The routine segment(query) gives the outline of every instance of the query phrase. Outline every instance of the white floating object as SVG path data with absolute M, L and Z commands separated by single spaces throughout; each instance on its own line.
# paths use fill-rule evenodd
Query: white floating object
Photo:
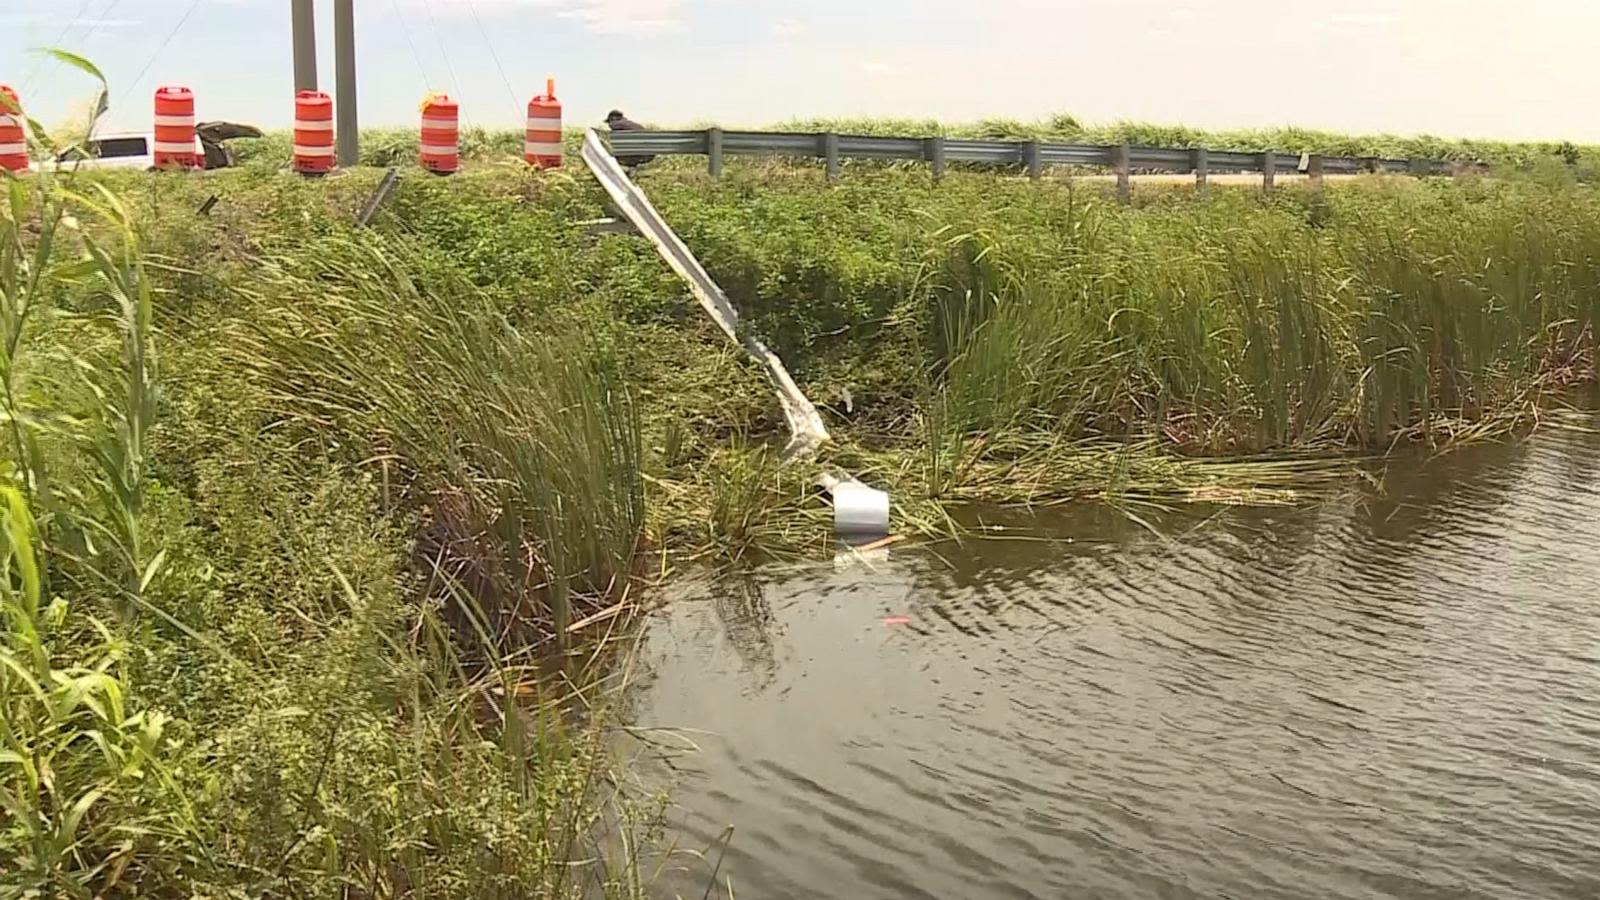
M 853 480 L 842 480 L 832 486 L 835 533 L 856 535 L 869 534 L 888 534 L 890 521 L 890 499 L 886 492 L 874 489 Z

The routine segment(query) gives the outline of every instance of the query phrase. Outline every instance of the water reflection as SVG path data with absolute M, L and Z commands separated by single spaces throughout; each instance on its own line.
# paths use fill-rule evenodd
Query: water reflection
M 885 562 L 772 571 L 690 588 L 651 629 L 654 678 L 639 700 L 640 721 L 714 731 L 667 779 L 680 805 L 672 821 L 688 843 L 710 844 L 728 823 L 738 828 L 722 870 L 742 897 L 1586 897 L 1600 894 L 1600 555 L 1600 436 L 1550 429 L 1528 444 L 1487 447 L 1389 473 L 1385 491 L 1314 510 L 1194 511 L 1148 519 L 1160 534 L 1100 509 L 1040 519 L 1037 533 L 893 555 Z M 703 870 L 665 885 L 690 897 L 705 890 Z
M 766 599 L 762 581 L 751 572 L 736 572 L 722 575 L 712 582 L 709 592 L 724 641 L 741 660 L 742 668 L 755 690 L 763 689 L 776 678 L 777 666 L 773 632 L 780 627 Z

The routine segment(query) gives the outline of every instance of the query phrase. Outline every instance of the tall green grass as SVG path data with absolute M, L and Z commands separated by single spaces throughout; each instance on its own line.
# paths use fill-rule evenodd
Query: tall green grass
M 1535 407 L 1538 396 L 1576 373 L 1591 348 L 1600 256 L 1600 204 L 1588 194 L 1542 193 L 1510 203 L 1453 204 L 1420 196 L 1349 208 L 1334 228 L 1309 226 L 1289 209 L 1248 210 L 1229 203 L 1129 214 L 1089 202 L 1076 214 L 1100 221 L 1076 231 L 1075 243 L 1047 267 L 1006 263 L 1006 245 L 967 234 L 953 241 L 923 287 L 934 402 L 948 428 L 990 434 L 1023 431 L 1074 437 L 1148 434 L 1199 451 L 1236 453 L 1289 448 L 1382 447 L 1404 436 L 1437 441 L 1512 426 Z
M 1593 321 L 1594 193 L 1572 181 L 1372 179 L 1330 184 L 1320 198 L 1288 186 L 1273 196 L 1221 187 L 1202 200 L 1185 187 L 1141 188 L 1124 207 L 1101 184 L 955 173 L 936 185 L 919 172 L 864 170 L 830 186 L 810 167 L 732 165 L 721 180 L 669 166 L 647 166 L 638 177 L 659 208 L 832 419 L 847 465 L 854 450 L 904 452 L 928 477 L 892 479 L 934 497 L 1043 497 L 1043 469 L 1027 469 L 1028 491 L 1007 491 L 1001 481 L 1023 456 L 1038 461 L 1045 438 L 1107 465 L 1062 469 L 1060 497 L 1117 496 L 1121 482 L 1148 496 L 1164 471 L 1183 485 L 1217 486 L 1224 472 L 1197 479 L 1157 465 L 1125 480 L 1105 442 L 1124 442 L 1146 454 L 1229 456 L 1381 452 L 1397 440 L 1441 443 L 1502 433 L 1534 416 L 1546 391 L 1593 373 L 1585 324 Z M 605 368 L 639 400 L 641 443 L 663 450 L 642 461 L 653 507 L 645 527 L 654 542 L 678 548 L 789 541 L 803 510 L 808 547 L 827 537 L 804 483 L 776 492 L 756 489 L 760 443 L 779 425 L 766 390 L 701 331 L 691 302 L 643 240 L 588 237 L 576 223 L 601 212 L 601 193 L 588 181 L 483 169 L 450 179 L 405 178 L 373 230 L 403 243 L 404 265 L 360 302 L 373 309 L 414 305 L 407 288 L 487 304 L 536 342 L 576 321 L 585 347 L 625 341 L 626 359 Z M 353 262 L 321 245 L 343 233 L 372 176 L 313 184 L 243 169 L 204 182 L 225 197 L 208 224 L 184 227 L 180 247 L 245 244 L 239 258 L 198 267 L 209 280 L 237 282 L 242 271 L 261 301 L 209 309 L 257 322 L 345 315 L 319 298 L 349 294 Z M 330 391 L 372 389 L 353 372 L 342 380 L 302 377 L 275 403 L 304 437 L 388 467 L 397 503 L 468 524 L 423 530 L 430 543 L 504 561 L 509 544 L 484 525 L 499 503 L 476 461 L 461 463 L 415 436 L 402 451 L 396 426 L 376 414 L 390 399 L 361 399 L 362 416 L 314 413 L 300 401 Z M 500 562 L 487 569 L 534 586 L 532 612 L 554 622 L 543 591 L 550 578 Z M 160 181 L 166 211 L 203 200 L 197 182 Z M 348 342 L 338 353 L 396 371 L 391 349 Z M 258 369 L 283 379 L 296 370 L 262 345 Z M 261 270 L 255 252 L 296 261 Z M 479 485 L 467 494 L 434 489 L 459 482 Z M 409 388 L 404 408 L 426 409 Z
M 161 572 L 163 555 L 153 548 L 143 516 L 148 438 L 156 403 L 151 291 L 135 230 L 124 206 L 109 192 L 74 193 L 72 185 L 42 174 L 31 184 L 5 176 L 6 202 L 0 210 L 0 399 L 9 438 L 0 454 L 6 468 L 0 479 L 0 805 L 0 891 L 10 895 L 83 897 L 127 889 L 144 875 L 176 866 L 198 831 L 194 811 L 177 782 L 167 714 L 141 705 L 124 670 L 127 628 L 162 614 L 148 599 L 148 589 Z M 67 313 L 54 300 L 67 284 L 83 285 L 89 308 Z
M 267 386 L 277 408 L 304 429 L 305 439 L 330 445 L 351 441 L 367 458 L 392 465 L 405 499 L 426 512 L 421 553 L 444 572 L 463 580 L 493 618 L 497 632 L 525 644 L 551 632 L 564 636 L 577 600 L 602 600 L 621 591 L 639 549 L 644 512 L 639 415 L 620 374 L 619 359 L 596 334 L 561 326 L 545 333 L 520 331 L 479 292 L 457 277 L 432 282 L 401 262 L 406 247 L 377 240 L 334 239 L 267 265 L 256 310 L 238 326 L 239 361 Z
M 633 856 L 594 849 L 611 821 L 635 822 L 636 806 L 603 790 L 608 695 L 574 675 L 548 681 L 535 653 L 580 596 L 603 597 L 628 576 L 643 516 L 633 404 L 595 335 L 522 334 L 472 292 L 430 291 L 376 246 L 346 244 L 343 266 L 267 265 L 252 291 L 230 282 L 227 303 L 208 308 L 171 295 L 200 259 L 156 260 L 173 224 L 91 178 L 0 179 L 0 414 L 0 796 L 0 896 L 637 896 L 645 890 Z M 136 203 L 181 184 L 152 181 Z M 565 714 L 578 688 L 589 716 Z
M 135 888 L 142 878 L 178 864 L 198 830 L 193 811 L 175 779 L 176 749 L 166 732 L 169 718 L 159 710 L 141 709 L 119 667 L 126 648 L 108 626 L 50 593 L 49 561 L 40 551 L 40 530 L 22 490 L 0 486 L 0 706 L 0 808 L 5 814 L 0 831 L 0 891 L 10 896 L 90 897 Z

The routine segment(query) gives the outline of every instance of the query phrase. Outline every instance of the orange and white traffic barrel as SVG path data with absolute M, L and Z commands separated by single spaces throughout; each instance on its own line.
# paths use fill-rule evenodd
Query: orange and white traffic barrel
M 161 87 L 154 94 L 153 162 L 157 169 L 189 169 L 203 167 L 203 157 L 196 153 L 196 134 L 195 97 L 187 87 Z
M 0 101 L 0 169 L 15 172 L 27 171 L 29 163 L 24 123 L 19 96 L 10 86 L 0 85 L 0 94 L 5 98 Z
M 436 174 L 447 175 L 456 172 L 459 167 L 459 104 L 444 94 L 431 94 L 424 101 L 421 109 L 420 164 L 423 168 Z
M 315 91 L 299 91 L 295 98 L 295 116 L 293 146 L 293 170 L 301 174 L 318 175 L 331 171 L 335 164 L 335 137 L 332 99 L 326 93 Z
M 554 80 L 550 79 L 547 83 L 546 95 L 534 97 L 528 104 L 525 138 L 525 159 L 529 164 L 544 168 L 559 168 L 562 164 L 563 147 L 562 143 L 561 104 L 555 95 Z

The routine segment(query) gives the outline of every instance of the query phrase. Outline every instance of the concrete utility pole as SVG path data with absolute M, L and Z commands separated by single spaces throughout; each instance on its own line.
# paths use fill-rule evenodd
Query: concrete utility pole
M 334 0 L 335 62 L 335 100 L 337 163 L 342 167 L 355 166 L 359 160 L 359 137 L 358 128 L 353 0 Z
M 314 12 L 314 0 L 291 0 L 294 61 L 294 83 L 296 91 L 308 90 L 315 91 L 318 85 Z

